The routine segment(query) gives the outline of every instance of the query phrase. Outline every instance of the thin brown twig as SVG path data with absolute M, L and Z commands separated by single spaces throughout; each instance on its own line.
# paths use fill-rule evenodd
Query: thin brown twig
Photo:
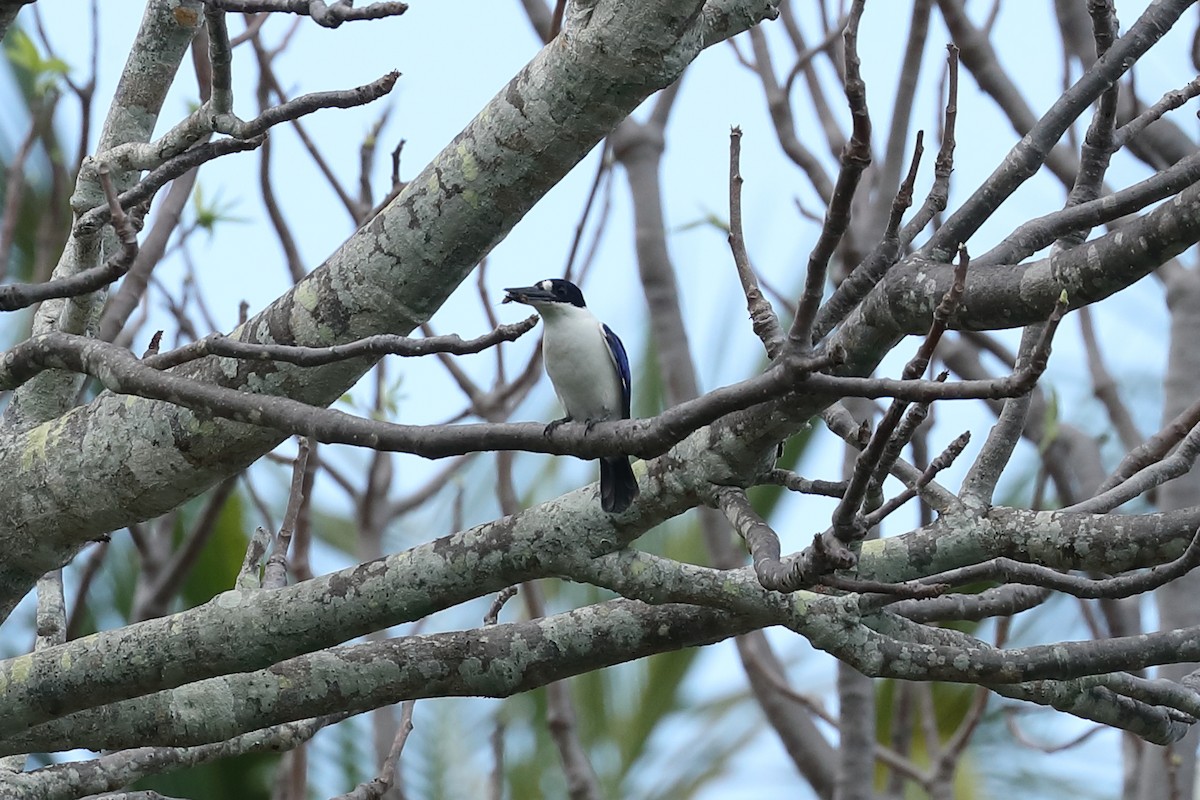
M 519 587 L 515 585 L 506 588 L 498 592 L 492 603 L 483 618 L 483 625 L 493 625 L 498 623 L 499 614 L 506 603 L 519 592 Z
M 846 487 L 846 481 L 811 480 L 802 477 L 789 470 L 778 468 L 774 468 L 757 477 L 759 485 L 771 484 L 781 486 L 791 491 L 808 494 L 813 494 L 832 497 L 841 497 Z
M 1097 340 L 1090 307 L 1086 306 L 1079 309 L 1079 318 L 1080 330 L 1085 347 L 1089 372 L 1092 379 L 1093 395 L 1102 403 L 1115 430 L 1126 452 L 1132 452 L 1142 441 L 1137 425 L 1121 397 L 1115 380 L 1107 368 Z
M 407 11 L 409 4 L 395 0 L 383 0 L 359 7 L 355 7 L 347 3 L 337 2 L 328 5 L 322 0 L 204 0 L 207 6 L 228 12 L 248 14 L 252 13 L 275 12 L 309 16 L 318 24 L 324 27 L 335 28 L 347 21 L 369 20 L 401 15 Z
M 212 133 L 221 133 L 243 140 L 259 137 L 275 126 L 326 108 L 351 108 L 367 104 L 389 93 L 399 78 L 399 72 L 392 71 L 369 83 L 350 89 L 310 93 L 266 109 L 250 120 L 242 120 L 232 113 L 213 113 L 206 104 L 155 141 L 147 143 L 130 142 L 115 146 L 97 155 L 94 160 L 96 169 L 103 164 L 120 173 L 142 169 L 155 169 Z
M 774 670 L 756 660 L 752 660 L 747 665 L 748 669 L 754 669 L 782 695 L 791 701 L 796 703 L 822 721 L 836 730 L 840 728 L 840 722 L 837 716 L 824 707 L 819 700 L 796 690 L 780 675 Z M 894 748 L 875 743 L 875 756 L 877 760 L 913 780 L 924 784 L 926 777 L 924 771 L 915 763 Z
M 221 482 L 206 498 L 204 508 L 188 532 L 186 538 L 172 554 L 169 561 L 153 573 L 143 576 L 144 585 L 140 594 L 142 599 L 138 604 L 140 611 L 137 617 L 145 618 L 147 611 L 155 617 L 168 610 L 168 602 L 179 590 L 188 571 L 196 564 L 201 552 L 215 531 L 221 511 L 235 488 L 238 476 L 234 475 Z
M 225 155 L 256 149 L 266 140 L 261 135 L 245 139 L 224 138 L 211 142 L 199 143 L 174 156 L 149 172 L 134 185 L 119 195 L 119 204 L 124 208 L 133 208 L 147 203 L 164 185 L 203 164 Z M 81 215 L 74 228 L 76 234 L 85 234 L 97 229 L 111 220 L 111 205 L 97 207 Z
M 453 477 L 471 462 L 476 454 L 467 454 L 453 459 L 426 480 L 421 486 L 387 505 L 382 513 L 383 522 L 388 523 L 421 506 L 432 497 L 450 485 Z
M 595 206 L 595 202 L 602 188 L 611 180 L 613 159 L 611 139 L 606 137 L 600 150 L 599 159 L 595 173 L 579 219 L 576 226 L 563 271 L 564 278 L 572 279 L 578 253 L 588 221 Z M 602 215 L 603 220 L 607 215 Z
M 885 446 L 879 461 L 867 485 L 866 497 L 882 497 L 883 484 L 889 473 L 892 465 L 901 455 L 903 451 L 912 441 L 918 429 L 927 419 L 933 401 L 923 401 L 911 405 L 905 412 Z M 937 382 L 945 382 L 949 375 L 948 371 L 943 370 L 933 379 Z
M 380 205 L 366 213 L 344 185 L 301 119 L 290 119 L 290 125 L 314 164 L 343 206 L 358 226 L 364 224 L 378 213 Z M 260 109 L 265 112 L 270 106 L 270 98 L 273 94 L 276 103 L 285 104 L 292 101 L 273 69 L 274 61 L 289 44 L 298 24 L 299 19 L 286 36 L 274 49 L 267 49 L 260 46 L 256 47 L 260 73 Z
M 1097 494 L 1103 493 L 1126 481 L 1141 470 L 1160 462 L 1164 456 L 1200 424 L 1200 398 L 1181 412 L 1159 431 L 1129 452 L 1109 477 L 1097 490 Z
M 365 221 L 373 206 L 370 175 L 374 160 L 379 135 L 387 122 L 392 108 L 387 106 L 380 115 L 364 138 L 360 146 L 359 181 L 359 196 L 358 200 L 359 216 L 358 222 L 360 226 Z
M 465 341 L 455 334 L 417 338 L 388 334 L 379 334 L 344 344 L 320 348 L 240 341 L 220 334 L 214 334 L 146 360 L 146 365 L 159 370 L 167 370 L 185 363 L 213 355 L 253 361 L 278 361 L 306 367 L 313 367 L 361 357 L 392 355 L 414 357 L 440 353 L 459 355 L 473 354 L 503 342 L 513 341 L 534 327 L 538 317 L 532 316 L 517 323 L 505 324 L 482 336 Z
M 815 68 L 814 59 L 809 59 L 802 67 L 804 82 L 831 155 L 836 156 L 844 148 L 846 139 L 841 130 L 838 119 L 826 97 L 825 83 Z M 809 48 L 794 12 L 792 3 L 782 3 L 780 10 L 780 19 L 797 55 L 805 53 Z M 845 86 L 845 70 L 842 64 L 841 48 L 830 46 L 821 51 L 835 75 L 839 86 Z M 832 186 L 822 171 L 821 177 L 827 190 L 819 193 L 822 200 L 827 205 L 832 194 Z M 822 26 L 819 35 L 823 37 L 833 30 L 834 25 Z M 756 27 L 751 32 L 752 36 L 763 29 Z
M 1115 147 L 1121 147 L 1126 145 L 1147 127 L 1170 111 L 1180 107 L 1193 98 L 1200 95 L 1200 75 L 1180 89 L 1168 91 L 1161 99 L 1115 131 L 1113 143 Z
M 802 141 L 797 132 L 791 105 L 790 93 L 780 86 L 775 74 L 767 39 L 761 28 L 755 27 L 748 32 L 754 55 L 752 64 L 741 52 L 734 40 L 728 40 L 739 62 L 756 73 L 762 85 L 777 137 L 784 152 L 805 174 L 817 195 L 826 203 L 833 197 L 834 188 L 819 159 Z M 801 69 L 806 75 L 810 74 L 810 63 L 806 61 L 801 64 Z
M 374 778 L 360 784 L 349 792 L 330 799 L 332 800 L 381 800 L 397 782 L 399 761 L 404 747 L 414 727 L 412 721 L 416 700 L 404 700 L 400 705 L 400 718 L 397 725 L 397 731 L 387 755 L 384 759 L 379 774 Z
M 949 467 L 963 451 L 970 440 L 970 434 L 968 430 L 951 442 L 939 456 L 934 459 L 914 483 L 895 496 L 889 499 L 877 509 L 865 515 L 864 524 L 869 528 L 879 524 L 884 519 L 910 500 L 919 495 L 922 489 L 935 478 L 939 472 Z
M 1098 492 L 1091 497 L 1068 506 L 1063 509 L 1085 513 L 1106 513 L 1160 485 L 1167 481 L 1187 473 L 1200 455 L 1200 425 L 1189 431 L 1171 454 L 1149 464 L 1110 488 Z
M 598 780 L 578 733 L 577 715 L 567 679 L 546 683 L 546 723 L 551 737 L 559 753 L 571 800 L 598 800 L 601 796 Z M 537 582 L 524 583 L 522 594 L 530 619 L 539 619 L 546 616 L 543 596 Z
M 968 744 L 984 718 L 991 692 L 985 687 L 975 687 L 970 707 L 951 735 L 944 743 L 931 771 L 940 779 L 947 782 L 951 781 Z
M 899 228 L 904 213 L 911 206 L 917 173 L 923 151 L 923 132 L 918 130 L 908 172 L 893 199 L 889 218 L 881 242 L 850 273 L 835 289 L 829 300 L 819 310 L 814 324 L 813 337 L 814 343 L 821 340 L 857 306 L 870 290 L 881 281 L 888 269 L 898 261 L 902 249 Z
M 959 66 L 959 48 L 953 44 L 948 44 L 946 64 L 946 103 L 941 120 L 941 142 L 934 166 L 934 180 L 921 206 L 906 225 L 899 231 L 899 239 L 902 246 L 910 244 L 935 216 L 946 209 L 948 201 L 950 177 L 953 171 L 957 109 Z
M 309 454 L 300 486 L 301 500 L 296 517 L 290 563 L 292 574 L 297 582 L 308 580 L 314 577 L 311 569 L 310 554 L 312 538 L 312 504 L 313 487 L 318 469 L 322 466 L 319 454 L 319 445 L 314 442 L 309 442 Z
M 1059 744 L 1047 744 L 1036 741 L 1026 735 L 1016 722 L 1016 715 L 1021 709 L 1006 706 L 1003 710 L 1005 722 L 1009 732 L 1018 743 L 1026 747 L 1047 754 L 1052 754 L 1075 748 L 1081 745 L 1096 734 L 1110 730 L 1106 725 L 1093 725 L 1083 732 Z
M 746 381 L 713 390 L 702 397 L 676 405 L 651 419 L 597 423 L 593 428 L 581 423 L 565 423 L 547 434 L 545 426 L 533 423 L 442 426 L 411 426 L 355 417 L 335 410 L 311 406 L 284 396 L 248 393 L 217 385 L 198 382 L 181 375 L 150 368 L 126 350 L 83 337 L 52 333 L 38 335 L 12 348 L 0 366 L 0 385 L 15 386 L 44 369 L 55 368 L 93 375 L 112 391 L 166 401 L 226 418 L 306 436 L 325 442 L 337 442 L 439 458 L 484 449 L 522 449 L 590 458 L 620 454 L 654 458 L 698 428 L 732 412 L 782 397 L 797 388 L 815 370 L 831 364 L 827 355 L 787 360 Z M 911 383 L 898 387 L 925 396 L 929 387 Z M 986 386 L 968 387 L 994 394 L 997 384 L 986 382 Z
M 188 766 L 203 764 L 237 755 L 274 752 L 298 746 L 312 738 L 320 729 L 346 719 L 352 712 L 342 712 L 286 723 L 246 733 L 221 742 L 188 747 L 141 747 L 106 753 L 94 759 L 51 765 L 25 774 L 32 780 L 44 785 L 58 777 L 62 781 L 70 780 L 72 787 L 89 795 L 106 791 L 114 784 L 126 785 L 141 778 Z
M 1192 153 L 1144 180 L 1120 190 L 1089 201 L 1070 206 L 1023 223 L 994 247 L 975 260 L 976 266 L 989 266 L 1018 262 L 1046 246 L 1069 231 L 1106 224 L 1139 211 L 1162 199 L 1173 195 L 1200 180 L 1200 153 Z
M 747 253 L 742 221 L 742 191 L 743 179 L 740 172 L 740 161 L 742 130 L 735 125 L 730 132 L 729 189 L 730 225 L 728 241 L 745 298 L 754 333 L 764 345 L 768 358 L 773 359 L 781 352 L 784 342 L 784 335 L 774 310 L 761 292 Z
M 0 311 L 9 311 L 27 307 L 51 298 L 73 297 L 93 292 L 117 279 L 128 271 L 138 253 L 137 230 L 134 222 L 124 211 L 114 185 L 110 170 L 102 166 L 96 173 L 106 197 L 113 227 L 120 247 L 104 264 L 81 271 L 69 276 L 48 282 L 31 284 L 10 284 L 0 287 Z
M 309 441 L 303 437 L 299 440 L 297 453 L 294 463 L 288 501 L 281 525 L 273 543 L 272 553 L 264 568 L 262 587 L 266 589 L 279 588 L 287 584 L 287 563 L 288 553 L 302 501 L 305 472 L 310 449 Z
M 794 63 L 783 83 L 783 90 L 785 95 L 790 96 L 796 79 L 802 74 L 815 57 L 830 50 L 844 34 L 845 29 L 849 22 L 849 16 L 842 16 L 837 24 L 829 27 L 824 37 L 812 45 L 798 52 Z
M 56 105 L 55 96 L 51 94 L 44 99 L 42 108 L 35 110 L 27 132 L 6 164 L 5 191 L 2 213 L 0 217 L 0 277 L 4 277 L 7 273 L 11 253 L 20 217 L 20 208 L 28 185 L 25 176 L 27 163 L 38 140 L 40 132 L 50 119 Z
M 977 621 L 994 617 L 1005 618 L 1036 607 L 1047 601 L 1053 593 L 1050 589 L 1020 584 L 1011 584 L 987 589 L 977 593 L 947 593 L 931 599 L 905 601 L 889 604 L 888 608 L 890 612 L 921 623 L 928 623 L 944 621 Z
M 79 578 L 71 610 L 67 620 L 66 631 L 66 640 L 72 640 L 80 636 L 87 613 L 87 597 L 89 589 L 98 574 L 109 549 L 112 540 L 103 540 L 91 549 Z
M 849 226 L 851 204 L 863 172 L 871 162 L 870 140 L 871 124 L 866 98 L 866 89 L 859 70 L 860 63 L 857 51 L 858 27 L 866 0 L 854 0 L 844 34 L 846 67 L 845 92 L 853 122 L 853 133 L 842 152 L 841 166 L 819 238 L 809 257 L 804 286 L 793 323 L 788 333 L 788 348 L 797 353 L 811 352 L 813 327 L 823 294 L 830 260 Z
M 504 741 L 505 725 L 502 720 L 497 719 L 490 737 L 490 746 L 493 762 L 489 777 L 489 800 L 503 800 L 505 783 L 504 772 Z

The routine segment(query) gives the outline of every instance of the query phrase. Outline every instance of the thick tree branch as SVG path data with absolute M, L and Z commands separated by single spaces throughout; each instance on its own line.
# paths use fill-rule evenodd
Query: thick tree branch
M 0 754 L 13 747 L 52 751 L 81 746 L 97 749 L 112 749 L 146 741 L 177 747 L 221 741 L 261 727 L 256 720 L 271 725 L 325 713 L 359 712 L 408 699 L 443 696 L 508 696 L 574 675 L 657 653 L 711 643 L 755 628 L 752 619 L 715 609 L 675 605 L 649 606 L 637 601 L 617 600 L 529 621 L 493 625 L 474 630 L 405 637 L 332 649 L 280 662 L 269 669 L 209 679 L 185 687 L 71 715 L 0 742 Z M 355 675 L 354 681 L 324 681 L 313 677 L 331 671 Z M 221 703 L 219 697 L 240 697 L 245 702 Z M 328 709 L 305 715 L 301 709 Z
M 77 761 L 45 767 L 12 777 L 6 784 L 6 789 L 23 793 L 16 796 L 35 796 L 44 800 L 72 800 L 79 797 L 121 789 L 144 777 L 157 774 L 170 769 L 203 764 L 227 757 L 252 753 L 288 751 L 309 740 L 319 729 L 348 717 L 347 713 L 336 711 L 327 716 L 291 722 L 239 735 L 228 740 L 191 747 L 138 747 L 104 755 L 91 761 Z

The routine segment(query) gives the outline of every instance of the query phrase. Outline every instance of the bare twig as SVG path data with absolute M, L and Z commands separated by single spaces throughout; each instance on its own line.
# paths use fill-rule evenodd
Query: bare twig
M 196 563 L 204 546 L 215 532 L 220 513 L 236 486 L 237 475 L 219 483 L 206 500 L 204 508 L 179 547 L 174 550 L 169 560 L 158 569 L 145 575 L 134 616 L 140 619 L 165 613 L 169 599 L 179 591 L 184 577 Z
M 161 188 L 169 182 L 207 162 L 228 154 L 247 151 L 260 147 L 265 140 L 261 135 L 245 139 L 228 138 L 196 144 L 171 158 L 152 170 L 134 185 L 119 195 L 119 204 L 126 209 L 146 203 Z M 111 219 L 111 204 L 95 208 L 81 215 L 75 227 L 77 232 L 87 232 L 97 229 Z
M 113 752 L 88 761 L 76 761 L 48 766 L 13 778 L 11 787 L 20 792 L 23 778 L 41 794 L 54 793 L 54 787 L 61 787 L 65 796 L 67 791 L 89 795 L 121 788 L 143 777 L 181 767 L 202 764 L 236 755 L 261 752 L 276 752 L 290 750 L 309 740 L 320 729 L 350 716 L 349 711 L 284 724 L 240 735 L 227 741 L 190 747 L 147 747 Z
M 296 521 L 303 498 L 303 485 L 310 448 L 308 440 L 302 437 L 299 441 L 297 454 L 294 463 L 288 502 L 280 528 L 273 542 L 272 553 L 265 565 L 263 575 L 262 588 L 269 589 L 283 587 L 287 582 L 287 555 L 296 526 Z
M 1126 451 L 1131 453 L 1142 441 L 1137 425 L 1121 397 L 1115 380 L 1107 368 L 1097 340 L 1090 307 L 1079 308 L 1079 323 L 1093 385 L 1093 394 L 1104 406 L 1110 421 Z
M 763 86 L 767 102 L 779 141 L 786 155 L 805 173 L 818 196 L 828 204 L 833 195 L 833 186 L 820 161 L 803 143 L 797 133 L 791 107 L 789 87 L 780 86 L 775 74 L 765 33 L 757 26 L 748 32 L 754 53 L 754 61 L 751 65 L 741 54 L 732 39 L 730 44 L 738 54 L 739 60 L 757 73 Z M 802 71 L 809 60 L 805 59 L 801 64 Z
M 901 245 L 898 229 L 904 213 L 911 205 L 917 172 L 923 150 L 923 132 L 918 131 L 908 172 L 893 200 L 890 215 L 881 242 L 835 289 L 831 297 L 820 309 L 814 324 L 813 337 L 814 342 L 824 338 L 832 329 L 846 317 L 849 313 L 883 277 L 900 256 Z
M 405 13 L 408 8 L 408 3 L 386 0 L 359 7 L 338 1 L 328 5 L 322 0 L 205 0 L 206 5 L 229 12 L 242 13 L 279 12 L 310 16 L 318 24 L 324 27 L 335 28 L 348 21 L 380 19 Z
M 822 418 L 829 430 L 860 450 L 867 442 L 859 439 L 857 435 L 860 429 L 844 406 L 840 403 L 827 408 L 822 414 Z M 919 493 L 932 508 L 943 513 L 960 505 L 957 499 L 950 491 L 931 480 Z M 915 485 L 922 475 L 922 470 L 902 460 L 897 460 L 892 467 L 892 473 L 907 485 Z
M 901 601 L 888 606 L 889 611 L 917 622 L 926 623 L 949 620 L 962 621 L 978 621 L 993 617 L 1008 617 L 1044 603 L 1053 593 L 1052 589 L 1020 584 L 1012 584 L 986 589 L 979 593 L 944 594 L 932 599 Z
M 989 503 L 1000 476 L 1024 430 L 1031 397 L 1026 394 L 1006 402 L 997 422 L 989 432 L 988 436 L 963 482 L 961 497 L 968 504 L 979 505 Z M 1022 336 L 1021 351 L 1017 358 L 1017 372 L 1026 367 L 1037 371 L 1048 363 L 1050 344 L 1058 325 L 1068 306 L 1068 298 L 1063 290 L 1047 323 L 1027 327 Z
M 5 191 L 0 224 L 0 277 L 6 276 L 10 259 L 10 255 L 21 215 L 20 210 L 27 186 L 26 175 L 26 165 L 33 152 L 41 131 L 52 117 L 56 106 L 57 94 L 51 93 L 43 101 L 41 108 L 36 109 L 28 130 L 6 164 Z
M 82 337 L 50 333 L 33 337 L 11 349 L 0 366 L 0 385 L 16 386 L 44 369 L 55 368 L 93 375 L 112 391 L 162 400 L 226 418 L 306 436 L 322 442 L 336 442 L 438 458 L 479 450 L 518 449 L 591 458 L 621 454 L 650 458 L 660 455 L 694 430 L 732 412 L 784 396 L 811 377 L 840 384 L 856 379 L 835 379 L 808 372 L 831 363 L 827 354 L 805 359 L 789 358 L 755 377 L 680 404 L 651 419 L 599 423 L 591 427 L 583 423 L 565 423 L 547 434 L 544 425 L 533 423 L 442 426 L 410 426 L 354 417 L 336 410 L 314 407 L 283 396 L 253 394 L 198 381 L 148 367 L 126 350 Z M 929 387 L 921 383 L 870 382 L 870 386 L 886 386 L 928 397 Z M 994 397 L 998 386 L 1024 391 L 1020 384 L 989 381 L 971 388 Z M 940 398 L 944 385 L 930 382 Z
M 1131 140 L 1136 137 L 1147 127 L 1170 111 L 1180 107 L 1193 98 L 1200 95 L 1200 75 L 1183 87 L 1167 92 L 1159 101 L 1143 111 L 1139 115 L 1116 130 L 1114 137 L 1114 147 L 1125 146 Z
M 913 484 L 894 497 L 890 498 L 877 509 L 865 515 L 864 524 L 869 528 L 878 524 L 885 518 L 914 497 L 918 496 L 923 488 L 931 482 L 939 472 L 949 467 L 965 448 L 970 439 L 970 431 L 963 433 L 949 444 L 942 453 L 932 461 Z
M 1140 471 L 1158 462 L 1200 424 L 1200 399 L 1181 412 L 1157 433 L 1129 452 L 1110 476 L 1097 490 L 1098 494 L 1109 490 L 1124 482 Z
M 252 139 L 265 133 L 272 127 L 324 108 L 350 108 L 366 104 L 387 94 L 394 86 L 400 74 L 393 71 L 370 83 L 351 89 L 306 94 L 287 102 L 267 109 L 254 119 L 243 121 L 231 113 L 212 113 L 206 104 L 157 140 L 149 143 L 125 143 L 98 154 L 93 161 L 96 167 L 105 163 L 115 172 L 157 168 L 174 156 L 185 151 L 203 137 L 211 133 L 224 133 L 239 139 Z
M 398 765 L 404 747 L 413 728 L 412 720 L 416 700 L 407 700 L 400 704 L 401 712 L 396 735 L 381 768 L 379 775 L 369 781 L 362 783 L 350 792 L 337 796 L 331 800 L 380 800 L 396 782 Z
M 560 680 L 546 684 L 547 701 L 546 722 L 551 737 L 559 752 L 571 800 L 598 800 L 601 796 L 598 780 L 578 733 L 577 717 L 568 681 Z M 529 616 L 533 619 L 545 618 L 544 602 L 540 588 L 535 582 L 527 582 L 523 587 L 523 596 Z
M 72 297 L 92 292 L 116 280 L 128 271 L 138 253 L 137 232 L 133 221 L 124 213 L 108 169 L 102 167 L 98 172 L 98 177 L 106 196 L 111 219 L 121 248 L 102 265 L 81 271 L 69 276 L 43 283 L 31 284 L 11 284 L 0 286 L 0 311 L 9 311 L 24 308 L 51 298 Z
M 841 168 L 826 214 L 820 237 L 809 258 L 804 287 L 796 315 L 788 335 L 788 347 L 798 354 L 811 351 L 813 326 L 824 290 L 829 262 L 849 225 L 850 206 L 862 174 L 871 161 L 870 141 L 871 125 L 866 99 L 865 84 L 860 76 L 857 49 L 858 26 L 864 7 L 864 0 L 854 0 L 844 35 L 846 68 L 845 91 L 853 122 L 853 132 L 842 153 Z
M 844 493 L 846 486 L 846 481 L 831 482 L 833 481 L 806 479 L 788 470 L 778 468 L 774 468 L 757 477 L 760 484 L 770 484 L 782 486 L 790 491 L 833 497 L 841 497 Z
M 256 589 L 261 587 L 260 571 L 265 557 L 273 537 L 269 531 L 262 526 L 257 526 L 248 544 L 244 559 L 236 583 L 238 589 Z
M 1069 506 L 1065 510 L 1093 513 L 1106 513 L 1158 486 L 1189 471 L 1200 454 L 1200 424 L 1186 435 L 1171 454 L 1146 466 L 1115 485 L 1087 499 Z
M 729 194 L 730 214 L 730 228 L 728 240 L 745 298 L 753 330 L 763 344 L 769 358 L 775 358 L 783 347 L 784 335 L 779 325 L 778 318 L 770 304 L 762 294 L 748 256 L 743 232 L 741 194 L 743 179 L 740 173 L 740 159 L 742 130 L 734 126 L 730 133 Z
M 1010 734 L 1019 744 L 1046 754 L 1052 754 L 1075 748 L 1082 744 L 1095 735 L 1108 730 L 1107 726 L 1100 725 L 1090 726 L 1083 732 L 1059 744 L 1048 744 L 1036 741 L 1025 734 L 1017 723 L 1016 716 L 1022 710 L 1011 706 L 1003 709 L 1006 726 Z
M 953 160 L 956 143 L 955 136 L 956 127 L 959 65 L 959 49 L 953 44 L 948 44 L 946 65 L 947 97 L 942 119 L 941 143 L 934 167 L 934 181 L 921 206 L 899 233 L 899 239 L 902 246 L 910 244 L 935 216 L 945 210 L 948 202 L 949 183 L 953 168 Z
M 463 340 L 457 335 L 417 338 L 388 334 L 380 334 L 344 344 L 321 348 L 248 342 L 232 339 L 220 334 L 213 334 L 195 342 L 148 359 L 146 365 L 163 370 L 204 357 L 213 355 L 260 361 L 278 361 L 306 367 L 319 366 L 360 357 L 390 355 L 412 357 L 440 353 L 463 355 L 476 353 L 502 342 L 512 341 L 535 327 L 536 315 L 517 323 L 501 325 L 490 333 L 470 340 Z
M 515 585 L 506 588 L 498 592 L 489 609 L 483 618 L 483 625 L 492 625 L 497 624 L 499 614 L 505 604 L 518 593 L 519 587 Z

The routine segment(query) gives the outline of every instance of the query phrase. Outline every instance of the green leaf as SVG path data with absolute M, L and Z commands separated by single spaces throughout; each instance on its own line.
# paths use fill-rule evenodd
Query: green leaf
M 312 510 L 313 524 L 313 532 L 320 541 L 331 546 L 344 553 L 357 558 L 358 548 L 358 527 L 354 520 L 343 516 L 330 514 L 315 506 Z
M 729 222 L 725 219 L 712 212 L 705 212 L 702 216 L 694 220 L 687 222 L 675 227 L 671 233 L 678 233 L 685 232 L 700 228 L 714 229 L 727 236 L 731 230 Z
M 42 59 L 32 38 L 20 28 L 14 27 L 5 40 L 6 57 L 12 66 L 32 76 L 38 76 Z
M 44 58 L 33 39 L 20 28 L 14 27 L 4 39 L 5 56 L 12 67 L 19 83 L 27 96 L 41 97 L 52 91 L 56 91 L 58 80 L 69 72 L 70 67 L 66 62 L 58 58 Z
M 201 185 L 197 183 L 193 196 L 193 209 L 195 216 L 194 224 L 196 228 L 206 231 L 210 237 L 215 233 L 216 226 L 221 223 L 239 224 L 249 222 L 248 218 L 235 216 L 230 212 L 237 204 L 236 200 L 225 203 L 220 202 L 219 190 L 211 202 L 206 202 Z
M 249 539 L 245 511 L 245 502 L 240 491 L 233 491 L 222 506 L 210 537 L 197 558 L 185 581 L 181 595 L 187 607 L 194 607 L 231 588 L 234 584 L 244 556 Z M 207 500 L 207 494 L 189 504 L 188 513 L 181 515 L 176 527 L 176 534 L 181 537 L 191 530 Z

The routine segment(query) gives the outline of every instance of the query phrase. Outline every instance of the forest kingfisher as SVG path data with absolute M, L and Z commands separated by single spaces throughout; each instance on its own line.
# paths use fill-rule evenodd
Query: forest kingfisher
M 608 326 L 600 322 L 586 306 L 582 292 L 574 283 L 563 279 L 546 279 L 530 287 L 507 288 L 504 302 L 519 302 L 533 307 L 542 318 L 544 325 L 543 359 L 545 368 L 567 417 L 551 423 L 548 429 L 567 421 L 581 421 L 590 426 L 597 422 L 630 418 L 631 385 L 628 357 L 620 339 Z M 600 485 L 601 505 L 605 512 L 619 513 L 625 510 L 640 493 L 628 456 L 600 457 Z

